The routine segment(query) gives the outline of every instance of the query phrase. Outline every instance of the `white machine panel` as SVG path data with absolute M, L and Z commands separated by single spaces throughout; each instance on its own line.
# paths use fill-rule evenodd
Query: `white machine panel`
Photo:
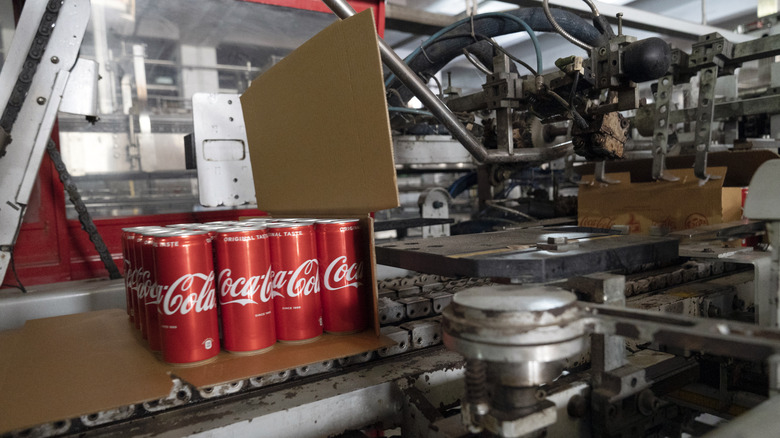
M 193 97 L 193 115 L 194 131 L 193 138 L 197 168 L 200 204 L 207 207 L 226 206 L 240 206 L 250 204 L 256 205 L 254 185 L 244 121 L 239 94 L 221 94 L 195 93 Z

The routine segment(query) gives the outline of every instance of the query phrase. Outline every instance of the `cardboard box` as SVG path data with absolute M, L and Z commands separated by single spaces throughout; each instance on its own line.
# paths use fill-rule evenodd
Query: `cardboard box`
M 582 181 L 587 184 L 580 186 L 578 201 L 578 225 L 586 227 L 609 228 L 615 225 L 628 225 L 631 233 L 649 234 L 651 227 L 657 226 L 674 231 L 739 220 L 742 218 L 742 188 L 748 186 L 751 176 L 763 162 L 778 157 L 774 152 L 764 151 L 724 152 L 710 154 L 708 173 L 722 178 L 712 179 L 703 184 L 695 177 L 692 167 L 694 156 L 674 157 L 669 159 L 667 174 L 679 177 L 679 182 L 653 181 L 651 177 L 652 160 L 608 163 L 607 178 L 620 181 L 619 185 L 594 182 L 593 174 L 583 176 Z M 591 166 L 583 172 L 593 171 Z
M 372 211 L 396 207 L 399 203 L 379 51 L 371 11 L 331 25 L 253 82 L 242 99 L 259 207 L 275 216 L 358 217 L 363 225 L 365 249 L 371 269 L 366 270 L 365 284 L 371 285 L 373 327 L 361 333 L 342 336 L 326 334 L 315 342 L 299 345 L 277 344 L 269 352 L 252 356 L 240 356 L 222 352 L 214 362 L 194 367 L 173 367 L 162 362 L 157 354 L 151 353 L 121 309 L 28 321 L 22 329 L 0 336 L 0 433 L 166 397 L 171 392 L 173 375 L 198 388 L 202 388 L 374 350 L 394 343 L 379 335 Z

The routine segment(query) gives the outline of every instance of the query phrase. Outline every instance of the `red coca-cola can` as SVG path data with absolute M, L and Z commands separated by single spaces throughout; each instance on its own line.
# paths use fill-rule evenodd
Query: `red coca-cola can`
M 274 274 L 273 289 L 273 297 L 277 339 L 282 342 L 296 342 L 314 340 L 322 334 L 322 310 L 320 300 L 318 266 L 314 228 L 312 224 L 288 223 L 268 224 L 272 269 Z
M 134 321 L 134 311 L 132 295 L 133 295 L 133 288 L 134 274 L 133 259 L 134 243 L 135 233 L 132 228 L 123 228 L 121 236 L 121 244 L 123 256 L 123 269 L 126 298 L 126 311 L 131 321 Z
M 214 242 L 217 256 L 216 262 L 218 286 L 218 301 L 220 306 L 223 346 L 225 350 L 236 353 L 261 352 L 270 348 L 276 343 L 276 334 L 273 310 L 272 290 L 273 280 L 269 241 L 265 226 L 260 224 L 253 227 L 239 227 L 225 228 L 218 231 Z
M 140 250 L 140 263 L 141 267 L 139 276 L 138 295 L 138 304 L 144 309 L 141 313 L 143 314 L 145 319 L 141 329 L 143 335 L 148 340 L 149 346 L 152 351 L 161 351 L 161 346 L 160 333 L 158 312 L 157 308 L 160 297 L 160 288 L 157 278 L 154 256 L 154 242 L 157 235 L 169 233 L 172 230 L 160 227 L 159 229 L 140 232 L 142 236 Z
M 139 227 L 132 227 L 123 229 L 122 241 L 123 243 L 123 250 L 126 250 L 126 257 L 123 264 L 124 268 L 127 306 L 132 320 L 136 329 L 141 329 L 141 320 L 138 316 L 138 277 L 141 271 L 140 260 L 140 249 L 136 241 L 137 236 L 144 231 L 159 228 L 154 226 L 141 226 Z
M 364 261 L 362 247 L 362 230 L 358 219 L 333 219 L 318 221 L 315 226 L 320 276 L 322 306 L 323 310 L 323 324 L 325 332 L 346 334 L 364 330 L 368 325 L 368 308 L 369 302 L 368 289 L 364 280 Z
M 137 273 L 136 278 L 135 299 L 134 303 L 135 307 L 135 313 L 139 322 L 139 327 L 143 339 L 149 339 L 149 327 L 148 323 L 149 319 L 147 312 L 153 308 L 147 306 L 148 297 L 151 290 L 155 285 L 155 281 L 152 277 L 152 272 L 155 269 L 151 266 L 154 262 L 150 252 L 144 260 L 144 240 L 149 236 L 165 233 L 171 230 L 162 227 L 152 226 L 137 229 L 135 236 L 135 261 Z
M 154 259 L 160 293 L 158 308 L 163 361 L 178 365 L 201 363 L 215 357 L 219 351 L 219 330 L 218 326 L 214 269 L 211 240 L 206 232 L 193 230 L 175 230 L 159 235 L 154 240 Z

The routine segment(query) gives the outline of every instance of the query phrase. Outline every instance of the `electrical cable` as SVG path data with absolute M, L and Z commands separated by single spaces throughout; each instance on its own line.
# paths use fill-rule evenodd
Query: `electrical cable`
M 467 60 L 475 67 L 483 73 L 490 76 L 493 72 L 471 55 L 466 48 L 463 48 L 462 51 Z
M 436 84 L 438 88 L 438 97 L 441 99 L 443 99 L 443 90 L 441 82 L 438 79 L 435 75 L 429 77 L 436 83 Z
M 555 92 L 553 90 L 547 89 L 547 94 L 554 98 L 557 101 L 568 111 L 570 112 L 574 121 L 583 129 L 587 129 L 588 125 L 587 121 L 579 114 L 573 106 L 570 106 L 568 102 Z
M 580 74 L 579 70 L 575 72 L 575 78 L 574 76 L 572 87 L 569 98 L 569 104 L 571 108 L 574 108 L 574 102 L 579 81 Z
M 428 39 L 422 42 L 421 46 L 416 49 L 408 56 L 403 60 L 408 64 L 410 60 L 419 54 L 426 47 L 430 45 L 446 33 L 465 23 L 470 23 L 472 19 L 493 18 L 500 18 L 512 21 L 523 27 L 529 35 L 534 46 L 537 59 L 537 71 L 541 72 L 543 69 L 542 53 L 538 39 L 532 28 L 523 20 L 510 14 L 499 12 L 485 13 L 470 17 L 465 18 L 458 21 L 441 29 L 435 33 Z M 390 74 L 385 83 L 387 88 L 395 78 L 395 74 Z
M 557 33 L 567 40 L 589 52 L 593 51 L 593 46 L 587 44 L 581 41 L 570 34 L 560 26 L 553 16 L 549 4 L 549 0 L 543 0 L 542 7 L 545 15 L 550 23 L 553 27 Z M 595 8 L 595 5 L 592 7 Z

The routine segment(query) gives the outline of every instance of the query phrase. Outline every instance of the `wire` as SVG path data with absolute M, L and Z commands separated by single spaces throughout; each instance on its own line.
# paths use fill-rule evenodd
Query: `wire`
M 550 23 L 558 34 L 559 34 L 567 40 L 589 52 L 593 51 L 593 47 L 581 41 L 570 34 L 563 29 L 557 22 L 553 16 L 551 12 L 549 4 L 549 0 L 543 0 L 542 6 L 545 15 Z M 591 8 L 595 8 L 595 5 Z
M 391 112 L 405 113 L 418 115 L 429 116 L 433 117 L 433 114 L 427 111 L 412 108 L 400 107 L 388 107 L 388 111 Z
M 441 29 L 432 35 L 429 39 L 425 41 L 407 57 L 404 60 L 407 64 L 420 53 L 422 47 L 427 47 L 437 40 L 446 33 L 465 23 L 470 23 L 471 19 L 494 18 L 500 18 L 512 21 L 522 26 L 529 35 L 534 46 L 537 59 L 537 69 L 540 73 L 543 69 L 542 54 L 538 39 L 532 28 L 523 20 L 510 14 L 498 12 L 485 13 L 470 17 L 465 18 L 458 21 Z M 395 74 L 390 74 L 385 84 L 388 88 L 392 81 L 396 78 Z
M 443 99 L 443 90 L 441 82 L 438 79 L 435 75 L 430 76 L 430 77 L 436 84 L 438 88 L 439 93 L 439 98 L 442 99 Z
M 534 221 L 539 220 L 531 215 L 526 214 L 514 209 L 496 204 L 497 200 L 486 200 L 485 203 L 487 206 L 519 216 L 525 218 L 529 220 Z
M 579 81 L 580 73 L 579 71 L 575 71 L 575 78 L 574 76 L 572 87 L 569 98 L 569 104 L 571 108 L 575 108 L 574 102 Z
M 570 106 L 568 102 L 555 92 L 553 90 L 547 89 L 547 94 L 554 98 L 557 101 L 568 111 L 570 112 L 574 120 L 581 128 L 586 129 L 588 125 L 587 121 L 579 114 L 573 106 Z
M 462 51 L 467 60 L 480 71 L 487 75 L 491 75 L 493 72 L 485 66 L 470 53 L 468 52 L 466 48 L 463 48 Z
M 600 14 L 596 6 L 593 1 L 589 0 L 583 0 L 583 2 L 587 4 L 590 8 L 594 17 L 596 17 L 600 16 Z

